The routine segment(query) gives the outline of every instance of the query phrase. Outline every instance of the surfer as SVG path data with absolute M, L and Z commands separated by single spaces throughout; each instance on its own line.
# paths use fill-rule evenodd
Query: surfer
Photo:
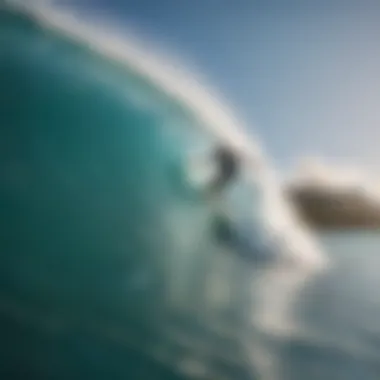
M 232 151 L 223 146 L 219 146 L 213 155 L 218 168 L 216 177 L 209 186 L 209 196 L 216 202 L 214 206 L 215 213 L 214 224 L 214 235 L 218 242 L 230 248 L 242 258 L 251 262 L 262 263 L 270 260 L 272 256 L 271 251 L 267 245 L 261 241 L 259 234 L 254 226 L 249 223 L 243 226 L 235 222 L 227 211 L 225 201 L 221 196 L 227 185 L 237 177 L 239 173 L 240 165 L 238 158 Z

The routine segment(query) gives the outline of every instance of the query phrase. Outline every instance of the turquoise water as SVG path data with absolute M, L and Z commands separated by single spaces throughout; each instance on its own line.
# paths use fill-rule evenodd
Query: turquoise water
M 186 166 L 189 147 L 205 148 L 214 141 L 200 129 L 190 112 L 163 95 L 144 79 L 119 64 L 96 55 L 82 45 L 74 44 L 57 34 L 42 29 L 30 18 L 14 12 L 0 11 L 1 141 L 1 219 L 0 261 L 3 333 L 8 337 L 2 346 L 1 369 L 6 376 L 36 378 L 88 378 L 118 378 L 146 370 L 154 378 L 170 376 L 157 363 L 167 362 L 178 371 L 174 356 L 190 349 L 167 338 L 166 328 L 174 317 L 177 324 L 189 308 L 194 313 L 206 304 L 204 287 L 213 252 L 218 249 L 211 232 L 212 207 L 188 184 Z M 150 354 L 149 362 L 141 355 Z M 205 329 L 197 326 L 198 335 Z
M 210 151 L 219 139 L 208 134 L 196 115 L 129 67 L 106 58 L 56 32 L 44 29 L 29 17 L 5 10 L 0 10 L 0 269 L 0 374 L 6 379 L 170 379 L 201 378 L 206 379 L 321 380 L 379 379 L 380 373 L 380 302 L 376 292 L 380 285 L 379 260 L 380 234 L 363 232 L 326 234 L 319 238 L 333 266 L 314 278 L 298 267 L 298 261 L 286 267 L 277 262 L 276 255 L 283 247 L 272 244 L 270 260 L 263 266 L 242 259 L 241 246 L 227 247 L 219 241 L 214 228 L 220 210 L 189 179 L 189 156 L 199 151 Z M 267 254 L 260 212 L 250 214 L 248 205 L 260 207 L 261 192 L 239 178 L 223 194 L 220 201 L 230 209 L 232 224 L 247 240 L 252 254 L 259 259 Z M 254 318 L 258 315 L 276 316 L 273 331 Z M 287 287 L 297 277 L 309 279 L 303 286 Z M 296 317 L 288 327 L 288 308 Z

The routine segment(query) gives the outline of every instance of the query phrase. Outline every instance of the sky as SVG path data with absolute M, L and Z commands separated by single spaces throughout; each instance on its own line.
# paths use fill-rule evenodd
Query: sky
M 66 0 L 57 2 L 74 4 L 88 14 L 102 12 L 119 23 L 133 26 L 187 60 L 216 87 L 251 133 L 258 136 L 278 168 L 286 170 L 298 162 L 300 157 L 308 156 L 323 157 L 329 162 L 360 166 L 367 169 L 380 172 L 380 1 L 360 0 L 298 0 Z

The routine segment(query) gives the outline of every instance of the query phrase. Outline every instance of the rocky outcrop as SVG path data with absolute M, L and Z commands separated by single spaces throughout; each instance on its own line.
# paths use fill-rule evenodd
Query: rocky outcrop
M 290 185 L 285 190 L 289 199 L 293 202 L 303 218 L 307 223 L 319 229 L 334 229 L 361 228 L 380 229 L 380 201 L 370 197 L 365 193 L 363 189 L 355 188 L 337 189 L 307 185 L 299 186 L 294 186 Z

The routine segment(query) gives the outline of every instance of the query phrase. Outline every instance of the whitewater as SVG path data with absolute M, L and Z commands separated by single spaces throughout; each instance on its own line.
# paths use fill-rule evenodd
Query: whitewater
M 323 350 L 334 350 L 350 356 L 376 362 L 376 353 L 365 345 L 358 345 L 349 337 L 332 338 L 311 326 L 303 311 L 313 309 L 314 285 L 333 277 L 325 249 L 342 244 L 333 237 L 316 237 L 304 226 L 283 194 L 276 175 L 260 144 L 248 136 L 242 124 L 209 86 L 201 85 L 196 74 L 188 71 L 174 59 L 150 48 L 148 43 L 131 34 L 123 33 L 110 26 L 109 20 L 82 20 L 72 11 L 44 2 L 31 3 L 8 1 L 3 3 L 3 9 L 16 9 L 54 38 L 64 41 L 57 50 L 49 52 L 50 41 L 29 46 L 28 54 L 42 55 L 36 61 L 39 65 L 45 54 L 50 54 L 52 69 L 59 69 L 51 78 L 66 70 L 82 84 L 96 83 L 109 91 L 110 99 L 103 99 L 112 110 L 111 98 L 120 105 L 120 113 L 104 115 L 109 121 L 124 112 L 143 116 L 136 124 L 142 131 L 128 134 L 143 151 L 131 154 L 131 158 L 140 160 L 151 177 L 125 189 L 136 201 L 136 216 L 140 213 L 138 206 L 148 204 L 156 211 L 150 225 L 145 225 L 145 218 L 138 227 L 133 219 L 126 221 L 131 227 L 130 238 L 138 248 L 144 239 L 144 250 L 163 252 L 164 296 L 161 300 L 159 334 L 165 336 L 146 346 L 137 343 L 138 348 L 181 371 L 184 376 L 199 378 L 230 377 L 214 371 L 213 356 L 225 358 L 233 341 L 243 346 L 243 366 L 248 368 L 248 377 L 266 380 L 298 379 L 308 373 L 309 378 L 335 378 L 327 372 L 321 377 L 309 375 L 310 367 L 296 377 L 296 373 L 305 363 L 292 364 L 296 370 L 288 372 L 287 366 L 292 360 L 285 355 L 298 347 L 316 346 Z M 191 164 L 202 156 L 207 156 L 217 144 L 227 146 L 239 159 L 242 175 L 232 193 L 214 200 L 202 199 L 202 184 L 208 177 L 199 183 L 196 179 L 205 167 Z M 214 244 L 210 220 L 223 209 L 243 235 L 263 242 L 260 248 L 264 253 L 252 251 L 264 264 L 248 264 L 239 258 L 239 246 L 228 248 Z M 157 177 L 164 172 L 160 160 L 172 155 L 179 164 L 174 174 L 182 178 L 180 186 L 193 196 L 184 200 L 166 182 Z M 138 265 L 126 282 L 130 289 L 142 289 L 149 284 L 149 271 Z M 178 359 L 168 346 L 166 335 L 182 344 L 186 353 Z M 225 338 L 226 344 L 216 344 L 209 332 Z M 73 57 L 64 43 L 76 45 L 78 55 Z M 192 318 L 200 325 L 196 339 L 190 331 L 194 328 Z M 191 321 L 168 323 L 178 314 Z M 149 196 L 140 204 L 139 193 L 145 190 Z M 98 326 L 97 330 L 104 335 L 107 329 Z M 165 238 L 157 237 L 156 229 L 160 230 Z M 110 75 L 114 62 L 117 66 L 114 74 Z M 74 84 L 70 91 L 81 92 Z M 314 314 L 324 316 L 319 307 Z M 121 128 L 115 121 L 111 128 Z M 265 252 L 275 252 L 265 259 Z M 96 59 L 106 63 L 92 64 Z M 89 58 L 86 48 L 94 55 Z M 320 298 L 327 297 L 322 290 Z M 237 201 L 242 194 L 243 203 Z M 149 253 L 148 258 L 158 260 Z M 99 284 L 98 293 L 104 291 Z M 158 193 L 160 202 L 154 200 Z M 103 278 L 100 283 L 108 286 Z M 233 318 L 226 317 L 232 311 Z

